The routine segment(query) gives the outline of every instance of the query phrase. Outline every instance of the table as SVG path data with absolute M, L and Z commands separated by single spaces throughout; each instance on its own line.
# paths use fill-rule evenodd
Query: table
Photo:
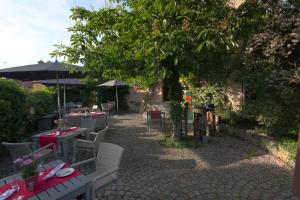
M 80 129 L 72 131 L 69 133 L 65 135 L 58 135 L 57 138 L 57 147 L 58 151 L 62 156 L 64 161 L 67 161 L 68 157 L 69 149 L 69 144 L 68 144 L 70 140 L 75 138 L 77 136 L 82 135 L 86 135 L 88 129 L 86 128 L 80 128 Z M 38 134 L 32 136 L 34 145 L 34 149 L 39 149 L 40 147 L 40 136 L 50 133 L 57 130 L 52 130 Z
M 69 127 L 76 126 L 80 126 L 81 122 L 81 119 L 91 118 L 96 119 L 96 131 L 98 131 L 104 129 L 107 125 L 108 118 L 106 112 L 97 112 L 93 113 L 76 113 L 66 114 L 64 117 L 65 120 L 67 120 L 67 123 Z
M 61 184 L 57 185 L 27 199 L 30 200 L 62 200 L 75 198 L 80 195 L 84 193 L 84 199 L 89 200 L 91 199 L 91 193 L 90 186 L 91 180 L 86 176 L 81 174 L 81 175 L 75 177 Z M 22 178 L 20 173 L 0 179 L 0 186 L 2 186 L 6 184 L 8 184 Z M 50 163 L 44 165 L 42 170 L 44 170 L 55 166 L 63 162 L 61 160 L 57 160 Z

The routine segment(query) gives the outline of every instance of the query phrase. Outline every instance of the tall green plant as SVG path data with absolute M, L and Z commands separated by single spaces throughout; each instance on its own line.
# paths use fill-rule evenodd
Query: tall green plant
M 226 0 L 205 1 L 183 0 L 176 1 L 172 0 L 167 1 L 163 0 L 117 0 L 118 6 L 111 8 L 104 8 L 94 11 L 79 7 L 73 8 L 71 18 L 76 23 L 68 30 L 72 33 L 70 46 L 58 45 L 52 55 L 57 56 L 63 56 L 71 63 L 82 62 L 88 74 L 100 72 L 113 78 L 125 79 L 130 81 L 141 80 L 150 85 L 155 81 L 162 79 L 170 80 L 169 85 L 169 96 L 171 101 L 172 113 L 176 136 L 180 136 L 181 113 L 179 112 L 182 99 L 182 87 L 179 81 L 180 75 L 192 72 L 206 72 L 211 77 L 224 74 L 224 66 L 222 61 L 212 65 L 213 61 L 223 58 L 235 44 L 229 28 L 229 19 L 231 9 L 228 5 Z
M 23 130 L 26 122 L 27 116 L 27 106 L 26 101 L 27 91 L 22 87 L 18 85 L 15 81 L 6 79 L 0 79 L 0 136 L 0 140 L 2 141 L 15 142 L 23 138 Z

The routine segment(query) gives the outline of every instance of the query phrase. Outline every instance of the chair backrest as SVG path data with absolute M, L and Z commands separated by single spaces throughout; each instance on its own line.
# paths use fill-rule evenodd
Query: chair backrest
M 115 101 L 108 101 L 107 104 L 109 108 L 110 109 L 114 109 L 116 104 Z
M 101 107 L 102 111 L 107 111 L 109 108 L 107 103 L 101 103 Z
M 90 118 L 83 118 L 82 120 L 81 118 L 81 123 L 80 127 L 83 128 L 88 128 L 88 132 L 95 131 L 96 127 L 96 119 Z
M 96 168 L 97 173 L 103 173 L 114 169 L 118 169 L 120 164 L 121 159 L 123 154 L 124 149 L 120 146 L 115 144 L 109 143 L 105 143 L 101 142 L 99 146 L 97 157 Z
M 92 107 L 92 111 L 97 111 L 98 109 L 98 105 L 93 105 Z
M 161 117 L 161 111 L 159 110 L 155 110 L 157 111 L 150 111 L 150 115 L 151 119 L 160 119 Z
M 31 145 L 32 144 L 28 142 L 24 143 L 12 143 L 2 142 L 1 144 L 7 148 L 7 149 L 10 153 L 12 157 L 13 161 L 21 157 L 32 153 Z
M 97 151 L 99 148 L 100 143 L 104 141 L 105 136 L 108 129 L 108 127 L 104 128 L 106 129 L 101 130 L 98 132 L 97 133 L 97 134 L 94 140 L 95 148 Z

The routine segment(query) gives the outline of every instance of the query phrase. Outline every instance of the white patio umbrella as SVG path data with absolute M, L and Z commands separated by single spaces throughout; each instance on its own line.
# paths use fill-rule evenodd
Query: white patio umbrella
M 109 87 L 115 87 L 116 89 L 116 99 L 117 113 L 119 110 L 119 106 L 118 91 L 118 87 L 121 86 L 127 86 L 129 85 L 125 82 L 117 80 L 112 80 L 107 82 L 106 82 L 97 86 L 98 87 L 104 86 Z

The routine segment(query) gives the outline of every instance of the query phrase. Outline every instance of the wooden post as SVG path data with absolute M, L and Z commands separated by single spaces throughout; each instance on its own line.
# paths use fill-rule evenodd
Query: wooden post
M 299 129 L 298 139 L 298 143 L 296 159 L 294 175 L 293 186 L 293 194 L 294 192 L 295 196 L 300 197 L 300 131 Z

